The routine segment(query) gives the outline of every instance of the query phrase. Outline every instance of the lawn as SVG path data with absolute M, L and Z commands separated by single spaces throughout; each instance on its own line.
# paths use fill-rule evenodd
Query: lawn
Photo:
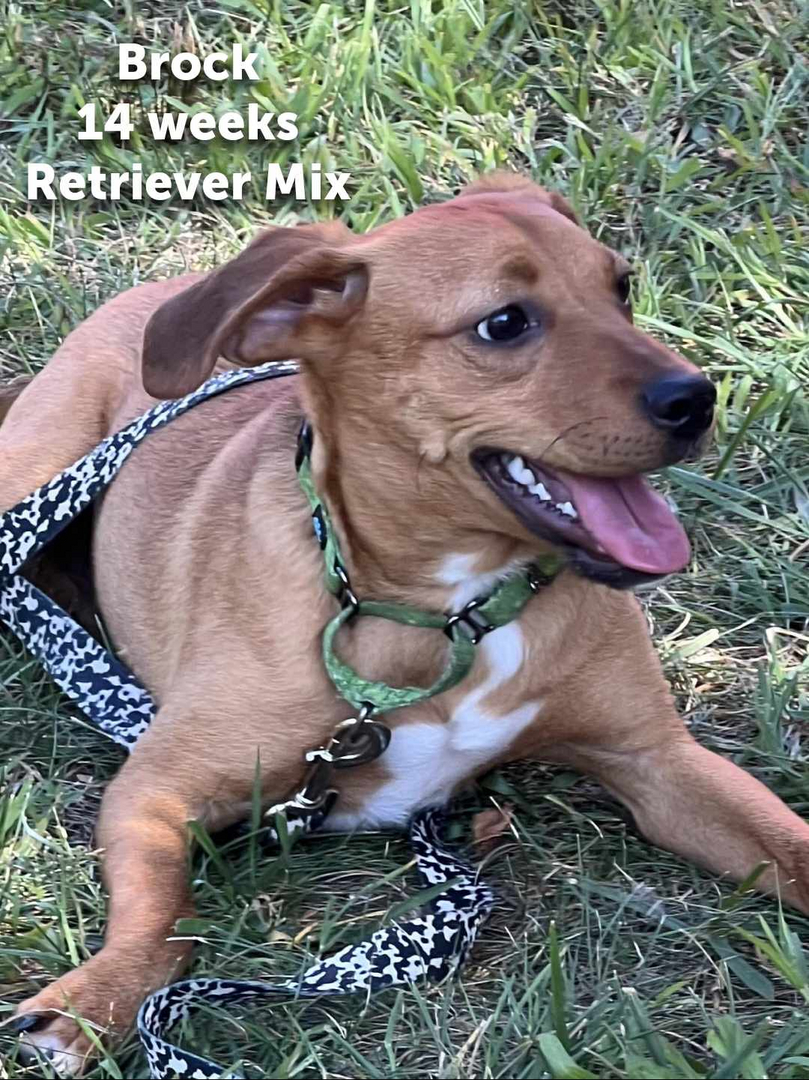
M 238 251 L 261 224 L 342 214 L 357 232 L 451 193 L 481 170 L 503 165 L 521 168 L 568 196 L 594 233 L 634 261 L 637 320 L 707 370 L 720 388 L 716 445 L 700 463 L 670 469 L 663 480 L 695 543 L 692 567 L 646 596 L 650 624 L 686 721 L 698 739 L 749 769 L 809 817 L 809 339 L 807 332 L 809 185 L 809 21 L 798 0 L 565 0 L 561 3 L 449 0 L 143 2 L 3 0 L 0 39 L 0 379 L 40 368 L 70 329 L 105 300 L 133 283 L 214 265 Z M 244 1061 L 249 1076 L 312 1077 L 809 1078 L 809 919 L 699 871 L 643 842 L 621 810 L 594 784 L 557 769 L 515 766 L 493 775 L 457 807 L 453 831 L 464 841 L 472 811 L 504 801 L 515 804 L 514 832 L 487 856 L 486 874 L 499 891 L 499 905 L 460 980 L 361 1000 L 295 1003 L 197 1019 L 184 1043 L 221 1061 Z M 36 987 L 97 949 L 104 926 L 104 902 L 91 830 L 103 787 L 120 762 L 119 752 L 76 715 L 13 640 L 0 635 L 0 837 L 0 1019 Z M 197 857 L 193 878 L 201 917 L 183 930 L 199 938 L 194 971 L 256 978 L 295 973 L 314 955 L 371 932 L 414 888 L 405 840 L 395 835 L 316 839 L 279 859 L 237 845 Z M 262 82 L 141 84 L 130 96 L 137 117 L 150 109 L 287 109 L 299 115 L 295 142 L 154 143 L 142 130 L 128 146 L 77 141 L 78 109 L 93 101 L 107 114 L 118 99 L 114 43 L 130 40 L 204 54 L 239 42 L 261 54 Z M 241 202 L 23 201 L 26 162 L 125 170 L 137 158 L 145 169 L 265 170 L 269 160 L 351 172 L 350 203 L 266 203 L 260 186 Z M 92 1077 L 143 1077 L 144 1060 L 134 1039 L 95 1066 Z M 0 1028 L 1 1077 L 43 1076 L 14 1062 L 13 1039 Z

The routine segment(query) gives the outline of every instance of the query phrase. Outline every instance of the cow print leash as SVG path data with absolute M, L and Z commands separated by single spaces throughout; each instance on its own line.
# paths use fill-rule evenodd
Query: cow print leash
M 293 361 L 219 374 L 182 399 L 159 403 L 0 516 L 0 618 L 49 672 L 58 686 L 103 733 L 130 751 L 157 711 L 151 695 L 128 668 L 20 573 L 27 561 L 51 541 L 104 491 L 142 439 L 198 404 L 240 385 L 298 373 Z M 452 974 L 463 961 L 494 901 L 490 888 L 477 879 L 476 870 L 441 844 L 441 812 L 429 809 L 411 821 L 410 838 L 421 880 L 429 887 L 444 886 L 415 918 L 385 926 L 365 941 L 348 946 L 310 966 L 297 977 L 274 983 L 208 978 L 190 978 L 153 993 L 140 1008 L 137 1025 L 153 1079 L 236 1077 L 243 1076 L 173 1045 L 164 1035 L 202 1004 L 232 1004 L 263 999 L 307 998 L 375 991 L 409 984 L 423 977 L 442 979 Z M 294 799 L 271 809 L 284 815 L 287 832 L 310 832 L 323 824 L 333 800 L 326 800 L 313 811 Z

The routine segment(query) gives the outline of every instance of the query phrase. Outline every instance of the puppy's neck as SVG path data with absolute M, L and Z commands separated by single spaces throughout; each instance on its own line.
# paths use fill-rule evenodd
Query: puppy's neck
M 464 491 L 455 493 L 445 477 L 426 461 L 419 462 L 410 448 L 402 448 L 391 441 L 339 438 L 334 431 L 320 432 L 315 428 L 312 468 L 317 490 L 325 502 L 335 525 L 354 590 L 360 596 L 392 600 L 435 610 L 456 610 L 474 597 L 489 591 L 503 575 L 532 560 L 537 552 L 519 540 L 491 531 L 477 514 L 473 499 Z

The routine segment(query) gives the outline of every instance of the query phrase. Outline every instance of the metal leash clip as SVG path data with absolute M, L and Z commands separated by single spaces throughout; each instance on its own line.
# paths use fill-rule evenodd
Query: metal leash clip
M 337 728 L 330 747 L 335 768 L 342 769 L 369 763 L 375 760 L 384 753 L 390 743 L 391 731 L 385 724 L 378 720 L 369 719 L 375 708 L 369 703 L 365 703 L 356 718 L 350 718 L 342 722 Z
M 386 749 L 392 736 L 390 730 L 384 723 L 370 719 L 375 707 L 366 702 L 361 708 L 357 717 L 349 718 L 339 724 L 327 746 L 306 753 L 305 758 L 307 762 L 327 763 L 335 768 L 347 768 L 368 763 L 379 757 Z
M 269 816 L 287 809 L 293 809 L 305 812 L 314 812 L 322 808 L 334 790 L 329 786 L 334 769 L 344 769 L 369 763 L 377 759 L 386 750 L 391 738 L 390 729 L 380 721 L 370 719 L 375 707 L 369 703 L 364 703 L 356 717 L 350 717 L 339 724 L 327 745 L 307 752 L 304 758 L 310 766 L 302 787 L 293 798 L 284 803 L 275 805 L 266 812 Z

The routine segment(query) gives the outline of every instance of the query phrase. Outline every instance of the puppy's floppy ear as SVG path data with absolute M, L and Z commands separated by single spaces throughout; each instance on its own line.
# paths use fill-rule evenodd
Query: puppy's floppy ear
M 179 397 L 194 390 L 211 372 L 220 354 L 243 366 L 254 366 L 270 360 L 294 358 L 316 348 L 323 331 L 345 324 L 361 307 L 367 290 L 367 269 L 363 260 L 353 253 L 354 238 L 348 229 L 337 223 L 273 229 L 261 234 L 241 255 L 159 307 L 145 327 L 142 356 L 142 380 L 148 394 L 160 398 Z
M 459 194 L 458 198 L 476 195 L 497 194 L 511 194 L 516 198 L 536 198 L 577 225 L 581 224 L 576 214 L 568 202 L 558 193 L 537 185 L 528 177 L 520 173 L 498 170 L 494 170 L 479 177 L 469 185 Z
M 547 200 L 549 205 L 558 213 L 565 217 L 581 228 L 581 223 L 577 215 L 566 199 L 556 191 L 550 191 L 543 188 L 538 189 Z

